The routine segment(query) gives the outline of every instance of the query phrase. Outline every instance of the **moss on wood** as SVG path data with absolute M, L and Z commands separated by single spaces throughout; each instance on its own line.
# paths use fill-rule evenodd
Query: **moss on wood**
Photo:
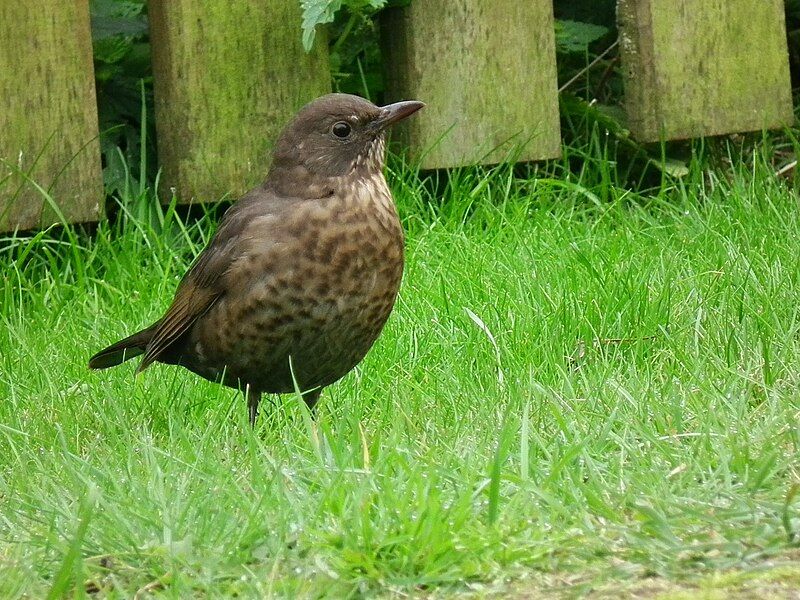
M 33 228 L 61 221 L 62 216 L 69 222 L 96 220 L 102 213 L 103 192 L 88 5 L 87 0 L 72 2 L 0 2 L 0 231 Z M 55 209 L 31 180 L 47 192 L 55 205 Z
M 149 5 L 154 74 L 159 159 L 163 172 L 161 182 L 162 197 L 169 197 L 174 189 L 181 201 L 212 201 L 227 196 L 236 197 L 263 179 L 267 170 L 270 150 L 281 128 L 301 105 L 331 89 L 325 35 L 318 35 L 314 50 L 309 54 L 302 49 L 300 32 L 301 12 L 299 3 L 282 0 L 243 0 L 235 2 L 220 0 L 152 0 Z
M 387 10 L 382 19 L 382 38 L 384 43 L 389 99 L 420 99 L 429 105 L 400 128 L 399 133 L 424 168 L 450 167 L 478 162 L 497 163 L 510 157 L 525 161 L 554 157 L 560 154 L 560 139 L 552 5 L 550 0 L 502 0 L 491 3 L 480 0 L 453 0 L 449 2 L 412 1 L 408 6 Z
M 650 0 L 619 0 L 618 15 L 626 91 L 626 106 L 632 133 L 642 141 L 696 137 L 787 126 L 793 122 L 790 79 L 783 4 L 783 0 L 677 0 L 670 2 Z

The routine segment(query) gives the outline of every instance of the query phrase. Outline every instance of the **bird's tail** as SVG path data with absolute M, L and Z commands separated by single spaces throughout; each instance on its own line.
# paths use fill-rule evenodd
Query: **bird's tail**
M 92 369 L 104 369 L 121 364 L 121 363 L 144 353 L 147 345 L 150 341 L 155 330 L 155 326 L 151 326 L 119 341 L 102 350 L 90 358 L 88 367 Z

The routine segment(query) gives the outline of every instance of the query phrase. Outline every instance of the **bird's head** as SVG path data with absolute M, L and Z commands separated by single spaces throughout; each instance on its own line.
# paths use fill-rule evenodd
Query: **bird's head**
M 268 182 L 277 178 L 294 180 L 299 184 L 346 176 L 359 171 L 366 175 L 381 172 L 384 162 L 385 132 L 389 126 L 409 116 L 425 105 L 420 101 L 404 101 L 380 107 L 360 97 L 346 94 L 327 94 L 305 105 L 281 133 L 275 148 Z

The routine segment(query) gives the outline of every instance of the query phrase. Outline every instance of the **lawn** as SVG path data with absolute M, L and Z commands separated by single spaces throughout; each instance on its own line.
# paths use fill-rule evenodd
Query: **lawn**
M 550 598 L 562 596 L 727 597 L 751 593 L 778 597 L 800 587 L 797 544 L 800 529 L 800 424 L 800 209 L 797 184 L 779 178 L 758 154 L 708 168 L 696 161 L 685 176 L 639 192 L 617 183 L 607 164 L 589 161 L 576 175 L 556 164 L 537 172 L 462 170 L 435 185 L 407 172 L 389 174 L 407 232 L 407 265 L 400 299 L 381 339 L 358 370 L 324 392 L 316 422 L 295 397 L 282 397 L 251 431 L 242 395 L 174 367 L 157 365 L 134 378 L 134 364 L 92 373 L 85 366 L 92 352 L 159 317 L 187 266 L 213 229 L 214 217 L 143 211 L 148 193 L 125 204 L 132 212 L 91 232 L 54 231 L 33 237 L 8 237 L 0 247 L 0 597 L 93 596 L 108 597 L 266 597 L 452 596 Z

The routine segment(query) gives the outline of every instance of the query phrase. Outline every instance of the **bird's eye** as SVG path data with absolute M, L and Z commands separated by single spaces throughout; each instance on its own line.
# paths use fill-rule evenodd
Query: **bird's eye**
M 352 129 L 351 125 L 344 121 L 339 121 L 333 125 L 331 130 L 334 135 L 339 138 L 344 139 L 350 136 Z

